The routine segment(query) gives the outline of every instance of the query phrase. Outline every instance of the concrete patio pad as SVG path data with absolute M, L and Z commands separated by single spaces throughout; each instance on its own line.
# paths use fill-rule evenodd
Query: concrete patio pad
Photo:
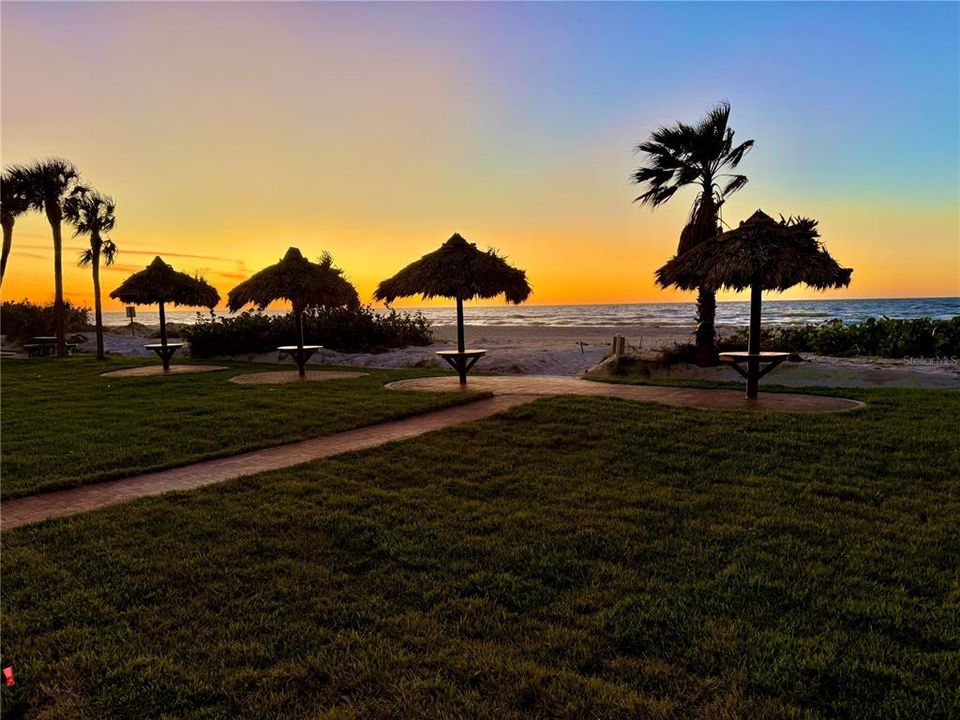
M 743 390 L 613 384 L 560 376 L 474 376 L 468 380 L 467 389 L 474 391 L 486 391 L 498 395 L 539 395 L 543 396 L 572 395 L 605 396 L 707 410 L 762 410 L 807 413 L 840 412 L 854 410 L 863 406 L 862 402 L 850 399 L 794 393 L 763 393 L 755 400 L 746 400 Z M 402 380 L 391 383 L 386 387 L 398 390 L 444 392 L 455 392 L 462 389 L 455 375 Z
M 103 373 L 100 377 L 145 377 L 178 374 L 203 373 L 229 369 L 225 366 L 204 365 L 196 364 L 178 364 L 170 366 L 169 370 L 164 370 L 162 365 L 154 365 L 123 369 Z

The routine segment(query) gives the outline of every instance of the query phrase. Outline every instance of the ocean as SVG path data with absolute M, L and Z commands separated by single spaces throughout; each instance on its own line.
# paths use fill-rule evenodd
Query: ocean
M 563 327 L 648 325 L 667 326 L 684 326 L 692 324 L 695 310 L 694 302 L 679 303 L 648 303 L 596 305 L 520 306 L 507 305 L 467 306 L 464 313 L 466 324 L 490 326 L 559 326 Z M 937 319 L 947 319 L 960 314 L 960 297 L 942 298 L 828 300 L 770 300 L 763 303 L 763 319 L 765 324 L 792 324 L 819 323 L 836 317 L 847 323 L 859 322 L 869 317 L 910 318 L 929 317 Z M 741 301 L 717 303 L 717 324 L 746 325 L 749 319 L 749 303 Z M 457 321 L 453 306 L 418 309 L 435 326 L 453 325 Z M 193 323 L 199 318 L 196 310 L 167 309 L 166 316 L 168 322 Z M 148 325 L 160 324 L 156 306 L 138 306 L 136 321 Z M 122 326 L 130 323 L 123 311 L 104 312 L 104 325 Z M 400 308 L 405 312 L 413 312 L 418 308 Z M 288 311 L 280 310 L 268 314 L 283 314 Z M 209 313 L 203 312 L 200 316 L 209 318 Z

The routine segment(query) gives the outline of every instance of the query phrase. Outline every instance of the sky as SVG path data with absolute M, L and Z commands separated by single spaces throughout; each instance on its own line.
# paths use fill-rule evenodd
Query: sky
M 851 288 L 820 294 L 800 286 L 783 298 L 960 296 L 960 5 L 953 3 L 619 3 L 515 4 L 123 3 L 16 3 L 0 3 L 0 152 L 4 166 L 55 154 L 73 160 L 89 183 L 116 198 L 118 262 L 102 272 L 104 295 L 158 254 L 182 271 L 200 272 L 225 295 L 230 288 L 296 246 L 311 258 L 328 250 L 367 302 L 376 284 L 458 232 L 482 247 L 494 247 L 529 274 L 533 304 L 676 302 L 693 294 L 656 288 L 652 273 L 673 254 L 696 191 L 687 189 L 655 212 L 632 202 L 639 192 L 628 179 L 641 160 L 632 149 L 660 125 L 695 121 L 717 101 L 729 100 L 737 139 L 757 142 L 740 166 L 750 183 L 724 205 L 724 221 L 732 227 L 755 211 L 817 217 L 827 250 L 854 272 Z M 40 214 L 18 219 L 2 297 L 47 302 L 54 295 L 50 228 Z M 86 240 L 65 234 L 65 297 L 92 306 L 91 274 L 74 263 Z

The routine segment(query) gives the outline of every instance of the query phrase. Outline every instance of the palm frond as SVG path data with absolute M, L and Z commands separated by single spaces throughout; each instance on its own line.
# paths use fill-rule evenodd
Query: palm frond
M 18 171 L 18 166 L 12 166 L 4 171 L 0 177 L 0 215 L 12 219 L 24 213 L 30 208 L 30 204 L 22 173 Z
M 725 166 L 734 169 L 738 166 L 744 156 L 754 145 L 755 141 L 751 139 L 744 142 L 735 148 L 729 151 L 724 161 Z M 731 130 L 731 139 L 733 134 Z
M 28 164 L 11 168 L 23 184 L 31 207 L 38 211 L 48 211 L 59 207 L 79 183 L 80 173 L 70 161 L 57 157 L 51 157 Z
M 695 126 L 679 123 L 654 129 L 649 138 L 635 147 L 635 152 L 645 155 L 645 163 L 631 174 L 630 181 L 645 188 L 633 201 L 656 208 L 671 199 L 679 189 L 687 186 L 698 185 L 702 189 L 694 202 L 689 221 L 681 234 L 680 248 L 689 248 L 715 234 L 713 227 L 717 225 L 720 207 L 725 196 L 737 191 L 746 183 L 746 176 L 738 175 L 728 181 L 722 191 L 716 184 L 719 171 L 725 167 L 735 168 L 753 145 L 752 139 L 733 147 L 734 131 L 728 126 L 731 106 L 726 100 L 711 108 Z M 700 217 L 707 209 L 712 217 Z
M 114 264 L 119 253 L 119 249 L 112 239 L 107 238 L 103 242 L 101 248 L 101 254 L 105 265 L 109 266 Z
M 749 179 L 744 175 L 733 175 L 720 192 L 721 198 L 725 198 L 734 193 L 746 185 Z

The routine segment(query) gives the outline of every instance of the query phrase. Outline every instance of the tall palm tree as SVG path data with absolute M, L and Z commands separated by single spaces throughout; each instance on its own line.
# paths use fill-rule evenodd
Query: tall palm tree
M 51 227 L 54 250 L 55 302 L 54 306 L 55 328 L 57 340 L 57 355 L 62 356 L 66 355 L 65 340 L 65 323 L 63 294 L 62 241 L 61 226 L 63 218 L 63 203 L 79 185 L 79 172 L 73 164 L 65 159 L 53 157 L 38 161 L 21 169 L 30 206 L 35 210 L 44 212 Z
M 12 243 L 13 228 L 17 217 L 27 211 L 30 206 L 21 174 L 18 167 L 14 166 L 4 171 L 0 180 L 0 225 L 2 225 L 2 254 L 0 254 L 0 284 L 4 276 Z
M 71 194 L 64 203 L 64 216 L 75 228 L 74 236 L 89 235 L 90 246 L 81 253 L 78 263 L 80 267 L 91 266 L 94 290 L 97 359 L 104 359 L 102 308 L 99 270 L 101 256 L 108 267 L 114 262 L 119 249 L 106 234 L 115 228 L 115 202 L 113 198 L 87 188 L 80 187 Z
M 712 108 L 696 126 L 679 123 L 659 128 L 644 142 L 635 147 L 635 152 L 645 155 L 646 162 L 631 175 L 632 182 L 644 186 L 646 191 L 634 200 L 655 209 L 669 200 L 682 186 L 696 186 L 698 190 L 688 221 L 681 233 L 677 252 L 678 256 L 721 232 L 720 209 L 728 197 L 748 183 L 745 175 L 733 173 L 746 153 L 754 144 L 753 139 L 733 146 L 734 131 L 728 127 L 730 106 L 727 101 Z M 697 311 L 697 361 L 701 364 L 716 363 L 715 330 L 716 297 L 714 288 L 702 286 L 698 288 Z

